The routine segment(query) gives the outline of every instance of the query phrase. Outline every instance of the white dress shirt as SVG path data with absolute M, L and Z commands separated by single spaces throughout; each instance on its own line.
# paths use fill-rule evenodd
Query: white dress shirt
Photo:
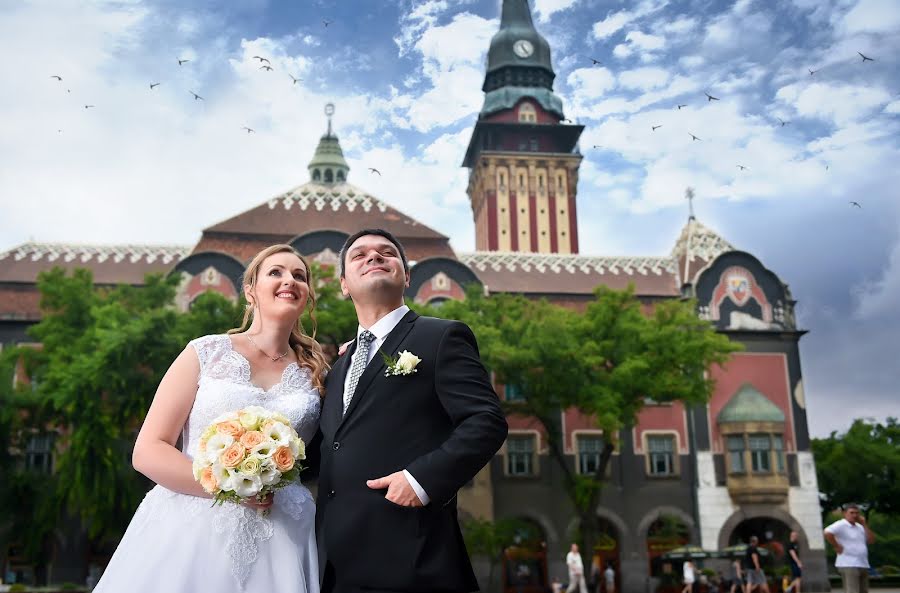
M 368 365 L 376 355 L 390 333 L 410 310 L 408 306 L 402 305 L 379 320 L 369 328 L 357 327 L 357 340 L 362 332 L 368 329 L 375 337 L 370 344 L 366 365 Z M 405 468 L 403 472 L 423 506 L 429 504 L 430 499 L 422 487 Z M 351 368 L 359 351 L 355 351 L 347 368 Z M 350 376 L 349 371 L 345 378 L 344 391 L 347 391 Z

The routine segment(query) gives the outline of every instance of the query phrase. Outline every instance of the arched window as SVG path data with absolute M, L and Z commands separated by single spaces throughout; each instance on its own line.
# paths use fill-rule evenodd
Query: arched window
M 535 108 L 531 103 L 527 102 L 523 102 L 520 106 L 518 112 L 518 121 L 524 123 L 534 123 L 537 121 Z
M 341 182 L 345 181 L 345 176 L 343 170 L 339 170 L 337 173 L 337 179 L 340 183 Z
M 321 173 L 319 169 L 317 168 L 318 169 L 314 169 L 312 176 L 312 180 L 315 181 L 320 181 L 321 179 Z
M 326 169 L 324 175 L 324 182 L 327 183 L 332 183 L 333 181 L 333 173 L 331 169 Z

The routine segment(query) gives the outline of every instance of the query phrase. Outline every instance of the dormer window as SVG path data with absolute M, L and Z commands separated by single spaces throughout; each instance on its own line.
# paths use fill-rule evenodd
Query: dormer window
M 518 113 L 518 121 L 521 123 L 537 123 L 536 111 L 533 105 L 528 102 L 524 102 L 519 106 Z

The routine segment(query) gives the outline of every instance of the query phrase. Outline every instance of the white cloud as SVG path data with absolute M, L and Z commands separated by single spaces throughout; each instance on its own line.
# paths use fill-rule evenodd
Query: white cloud
M 576 103 L 586 101 L 588 98 L 593 99 L 601 97 L 609 90 L 615 87 L 615 78 L 611 72 L 605 67 L 594 67 L 590 68 L 580 68 L 571 72 L 567 78 L 567 82 L 573 89 Z
M 846 34 L 865 33 L 896 33 L 900 26 L 900 8 L 895 0 L 860 0 L 855 6 L 846 13 L 840 27 Z
M 645 67 L 623 72 L 619 74 L 618 80 L 620 85 L 625 88 L 645 91 L 663 86 L 668 83 L 671 77 L 670 73 L 662 68 L 648 67 Z
M 859 286 L 855 287 L 853 291 L 856 298 L 855 317 L 865 320 L 877 319 L 886 316 L 895 316 L 897 304 L 900 300 L 900 243 L 897 243 L 891 253 L 888 263 L 884 269 L 880 278 L 871 282 L 866 282 Z
M 613 54 L 617 59 L 624 59 L 632 55 L 633 51 L 632 47 L 628 44 L 619 44 L 614 47 Z
M 890 101 L 890 94 L 883 89 L 854 86 L 846 84 L 816 83 L 798 83 L 779 88 L 775 98 L 793 108 L 799 116 L 819 118 L 838 125 L 844 125 L 870 115 L 874 110 Z
M 657 35 L 647 34 L 640 31 L 631 31 L 626 36 L 626 41 L 632 44 L 641 51 L 653 51 L 661 49 L 665 47 L 665 39 L 662 37 Z
M 564 11 L 573 7 L 579 0 L 535 0 L 534 5 L 534 10 L 538 17 L 539 22 L 546 23 L 555 13 Z
M 642 0 L 634 10 L 625 10 L 607 14 L 606 18 L 595 23 L 592 28 L 592 35 L 596 40 L 601 41 L 610 37 L 622 29 L 630 23 L 641 18 L 654 13 L 662 9 L 668 4 L 668 0 Z

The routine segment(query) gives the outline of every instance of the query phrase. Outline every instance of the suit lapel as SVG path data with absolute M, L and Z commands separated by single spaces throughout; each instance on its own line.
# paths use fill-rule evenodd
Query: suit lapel
M 373 380 L 384 373 L 386 366 L 381 352 L 391 357 L 395 356 L 402 342 L 411 330 L 418 315 L 413 311 L 409 311 L 400 321 L 390 333 L 372 360 L 367 366 L 360 378 L 355 392 L 347 410 L 338 426 L 338 430 L 352 413 L 366 393 Z

